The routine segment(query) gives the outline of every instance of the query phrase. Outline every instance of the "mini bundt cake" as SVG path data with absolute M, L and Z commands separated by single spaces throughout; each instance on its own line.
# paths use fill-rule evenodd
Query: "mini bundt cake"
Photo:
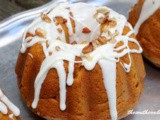
M 20 114 L 20 110 L 7 98 L 4 94 L 0 88 L 0 120 L 20 120 L 20 116 L 19 118 Z
M 137 4 L 133 7 L 129 15 L 129 21 L 134 27 L 135 32 L 137 36 L 137 38 L 141 45 L 143 49 L 143 54 L 145 58 L 146 58 L 158 67 L 160 67 L 160 30 L 160 20 L 159 22 L 160 16 L 160 0 L 139 0 Z
M 133 29 L 124 16 L 117 13 L 109 8 L 81 3 L 76 3 L 72 4 L 66 3 L 62 3 L 50 11 L 41 14 L 41 17 L 37 18 L 26 30 L 23 39 L 21 51 L 17 60 L 16 71 L 20 92 L 27 106 L 36 114 L 44 118 L 49 120 L 57 118 L 72 120 L 86 120 L 109 119 L 116 120 L 127 116 L 127 111 L 133 109 L 139 100 L 143 86 L 143 80 L 145 76 L 145 71 L 143 61 L 141 55 L 142 49 L 135 38 Z

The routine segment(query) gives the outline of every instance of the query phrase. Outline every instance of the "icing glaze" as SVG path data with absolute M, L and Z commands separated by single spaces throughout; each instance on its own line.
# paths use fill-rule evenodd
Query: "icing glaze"
M 13 115 L 18 116 L 20 115 L 20 111 L 9 99 L 5 96 L 1 90 L 0 91 L 0 101 L 1 99 L 0 104 L 0 112 L 4 113 L 2 114 L 7 114 L 8 112 L 8 108 L 12 111 Z
M 116 62 L 112 61 L 108 61 L 103 59 L 99 61 L 100 67 L 101 67 L 104 80 L 104 84 L 106 89 L 109 101 L 110 115 L 111 113 L 112 119 L 113 120 L 117 120 L 118 117 L 117 116 L 116 101 Z M 114 72 L 111 74 L 108 72 L 108 74 L 105 73 L 105 71 L 112 71 Z
M 140 27 L 152 14 L 153 16 L 153 12 L 154 13 L 159 9 L 160 5 L 160 0 L 145 0 L 143 6 L 138 20 L 134 28 L 135 32 L 136 36 L 137 35 Z
M 8 111 L 6 106 L 1 102 L 0 103 L 0 110 L 3 114 L 7 114 Z
M 60 99 L 60 108 L 63 112 L 66 108 L 66 85 L 71 86 L 74 82 L 73 74 L 74 72 L 74 64 L 79 63 L 85 67 L 85 69 L 89 71 L 94 69 L 95 65 L 99 64 L 102 70 L 105 88 L 108 96 L 110 111 L 111 116 L 112 120 L 117 120 L 116 95 L 116 64 L 122 56 L 128 55 L 129 60 L 129 64 L 125 63 L 120 63 L 126 72 L 130 71 L 131 64 L 131 60 L 130 53 L 141 53 L 142 49 L 139 44 L 136 40 L 129 37 L 134 33 L 133 29 L 124 16 L 117 13 L 109 8 L 105 7 L 89 5 L 84 3 L 79 3 L 71 4 L 65 3 L 61 4 L 49 12 L 48 15 L 49 19 L 51 20 L 50 23 L 46 22 L 40 18 L 37 18 L 26 30 L 23 38 L 21 52 L 24 53 L 28 47 L 32 46 L 38 42 L 42 45 L 45 58 L 41 65 L 40 70 L 35 80 L 34 87 L 35 90 L 34 95 L 34 99 L 31 107 L 35 109 L 38 105 L 39 98 L 42 85 L 43 84 L 49 70 L 55 68 L 57 71 L 59 77 Z M 89 43 L 93 43 L 100 35 L 110 40 L 106 43 L 95 47 L 94 50 L 86 54 L 83 53 L 83 49 L 89 45 Z M 109 32 L 100 32 L 101 24 L 98 20 L 105 18 L 104 11 L 108 14 L 108 19 L 115 19 L 116 23 L 114 27 L 106 26 Z M 56 17 L 60 17 L 59 16 L 67 20 L 66 26 L 67 26 L 70 37 L 69 43 L 67 43 L 65 36 L 64 31 L 61 25 L 56 25 Z M 37 28 L 45 30 L 45 37 L 38 36 L 35 32 Z M 128 45 L 129 42 L 133 42 L 137 45 L 139 49 L 130 49 Z M 128 26 L 131 31 L 126 35 L 122 35 L 124 27 Z M 66 72 L 64 66 L 64 60 L 69 61 L 68 71 L 68 75 Z M 83 28 L 87 28 L 89 32 L 87 35 L 82 32 Z M 73 19 L 75 23 L 75 33 L 71 23 L 71 19 Z M 26 38 L 25 37 L 28 32 L 34 35 L 34 36 Z M 74 61 L 76 57 L 80 57 L 82 60 L 78 61 Z M 63 30 L 62 33 L 58 32 L 57 28 L 61 28 Z M 122 41 L 123 45 L 118 47 L 116 46 Z M 70 43 L 75 42 L 79 44 L 69 44 Z M 81 44 L 84 40 L 86 43 Z M 95 18 L 96 13 L 98 18 Z M 72 13 L 72 16 L 69 14 Z M 113 35 L 116 33 L 116 36 Z M 96 11 L 103 11 L 99 12 Z

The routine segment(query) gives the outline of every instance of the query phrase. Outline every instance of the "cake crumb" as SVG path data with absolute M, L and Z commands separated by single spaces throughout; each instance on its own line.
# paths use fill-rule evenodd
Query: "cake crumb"
M 48 23 L 51 23 L 51 19 L 49 18 L 47 14 L 42 13 L 41 16 L 42 20 L 43 20 Z

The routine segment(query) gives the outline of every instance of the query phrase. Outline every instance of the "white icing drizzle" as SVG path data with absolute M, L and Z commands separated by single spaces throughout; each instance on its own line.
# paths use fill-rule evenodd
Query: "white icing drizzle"
M 74 83 L 73 82 L 74 77 L 73 79 L 74 67 L 74 62 L 69 62 L 69 69 L 68 67 L 69 71 L 67 78 L 67 85 L 70 86 Z
M 103 59 L 99 61 L 100 66 L 102 70 L 104 81 L 105 89 L 106 87 L 109 103 L 110 113 L 112 117 L 112 120 L 117 120 L 118 117 L 117 116 L 116 101 L 116 62 L 112 61 L 108 61 Z M 111 71 L 114 73 L 110 74 L 110 72 L 108 72 L 108 75 L 106 71 Z
M 41 66 L 40 72 L 39 73 L 36 78 L 35 83 L 35 98 L 32 105 L 33 108 L 36 108 L 39 100 L 40 91 L 42 84 L 43 83 L 48 72 L 51 68 L 55 68 L 57 71 L 59 76 L 60 82 L 60 106 L 61 110 L 65 110 L 66 106 L 65 105 L 66 97 L 65 99 L 66 93 L 66 73 L 64 69 L 63 63 L 63 59 L 64 60 L 70 61 L 69 66 L 71 66 L 69 69 L 68 80 L 67 80 L 69 85 L 73 83 L 73 69 L 72 65 L 74 65 L 75 56 L 80 56 L 82 51 L 82 49 L 87 45 L 81 45 L 77 44 L 75 45 L 65 44 L 64 42 L 56 41 L 52 41 L 53 43 L 49 46 L 48 51 L 52 51 L 54 54 L 54 56 L 50 56 L 46 57 Z M 58 52 L 56 52 L 55 47 L 60 45 L 62 50 Z
M 81 43 L 82 41 L 86 41 L 86 40 L 90 41 L 93 40 L 93 39 L 98 37 L 100 33 L 100 26 L 98 22 L 93 17 L 96 12 L 95 6 L 90 5 L 83 3 L 80 3 L 76 4 L 71 4 L 70 7 L 74 17 L 73 17 L 75 21 L 76 30 L 76 34 L 74 34 L 73 38 L 75 39 L 71 39 L 71 42 L 73 42 L 73 40 L 77 42 L 77 43 Z M 90 29 L 90 30 L 94 30 L 92 32 L 88 34 L 83 34 L 82 36 L 82 30 L 85 26 L 86 27 Z
M 33 22 L 26 30 L 22 44 L 21 52 L 24 53 L 28 47 L 32 47 L 35 43 L 40 42 L 42 46 L 45 57 L 35 81 L 34 86 L 35 91 L 34 95 L 34 99 L 32 104 L 32 108 L 36 108 L 38 104 L 41 88 L 48 73 L 50 69 L 54 68 L 57 72 L 59 77 L 60 99 L 60 108 L 63 112 L 66 108 L 66 85 L 71 86 L 74 82 L 73 74 L 74 72 L 74 64 L 80 63 L 88 70 L 93 70 L 96 64 L 99 63 L 102 70 L 105 88 L 107 92 L 109 102 L 110 112 L 112 120 L 117 120 L 116 97 L 116 63 L 119 62 L 120 58 L 127 54 L 129 59 L 129 64 L 121 63 L 122 67 L 124 68 L 126 72 L 130 71 L 131 64 L 131 60 L 130 53 L 141 53 L 142 49 L 139 44 L 135 39 L 128 37 L 134 33 L 133 29 L 127 21 L 125 17 L 106 7 L 102 7 L 90 5 L 83 3 L 65 4 L 61 4 L 52 10 L 48 15 L 51 20 L 51 23 L 47 23 L 42 20 L 38 19 Z M 100 23 L 93 17 L 97 11 L 96 10 L 101 8 L 105 9 L 109 11 L 109 18 L 116 19 L 117 25 L 113 27 L 109 27 L 110 33 L 113 34 L 118 30 L 118 35 L 114 38 L 116 42 L 112 43 L 111 41 L 94 49 L 93 51 L 87 54 L 82 55 L 83 48 L 87 46 L 92 40 L 96 40 L 100 35 Z M 66 24 L 68 28 L 69 34 L 72 34 L 72 37 L 70 37 L 70 43 L 74 41 L 80 43 L 83 41 L 87 41 L 87 44 L 76 44 L 72 45 L 66 43 L 64 31 L 60 34 L 56 29 L 62 27 L 60 25 L 56 26 L 53 18 L 58 17 L 56 16 L 60 16 L 68 20 Z M 34 35 L 36 28 L 40 28 L 46 30 L 47 34 L 45 38 L 39 37 L 40 36 L 29 37 L 25 39 L 25 37 L 28 32 Z M 128 45 L 129 41 L 135 43 L 140 49 L 130 49 Z M 126 35 L 122 35 L 125 26 L 127 26 L 132 30 Z M 90 28 L 91 32 L 87 34 L 83 34 L 81 30 L 85 27 Z M 64 67 L 64 60 L 69 61 L 68 70 L 68 76 Z M 75 33 L 73 33 L 73 29 L 71 23 L 70 18 L 74 19 L 75 23 Z M 103 32 L 102 35 L 108 38 L 112 38 L 109 34 Z M 80 61 L 75 61 L 76 56 L 83 59 Z M 123 42 L 122 46 L 117 47 L 118 42 Z M 83 56 L 89 56 L 93 59 L 90 60 Z M 61 37 L 61 41 L 55 39 L 58 37 Z M 98 17 L 103 17 L 103 15 L 99 13 Z M 70 12 L 72 12 L 73 16 L 70 16 Z M 59 48 L 58 50 L 56 49 L 57 45 Z M 28 43 L 27 40 L 32 40 Z M 49 53 L 53 53 L 50 56 Z M 48 47 L 45 45 L 48 44 Z
M 6 106 L 1 102 L 0 103 L 0 110 L 3 114 L 7 114 L 8 111 Z
M 136 36 L 138 34 L 140 26 L 152 15 L 159 9 L 160 5 L 160 0 L 145 0 L 143 6 L 138 20 L 134 28 Z
M 8 113 L 7 106 L 12 112 L 15 116 L 19 116 L 20 115 L 20 110 L 4 95 L 3 92 L 0 90 L 0 99 L 2 102 L 0 102 L 0 110 L 3 114 L 7 114 Z M 2 103 L 3 102 L 3 103 Z

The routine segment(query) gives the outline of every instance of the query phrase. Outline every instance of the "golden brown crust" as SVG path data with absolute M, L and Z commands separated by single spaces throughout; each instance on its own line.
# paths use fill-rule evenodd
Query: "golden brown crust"
M 49 119 L 60 118 L 72 120 L 83 120 L 110 119 L 109 108 L 107 96 L 104 86 L 101 69 L 98 63 L 92 71 L 87 71 L 84 67 L 79 64 L 75 64 L 74 77 L 74 84 L 70 87 L 67 86 L 67 99 L 66 103 L 68 108 L 63 112 L 59 109 L 59 80 L 56 69 L 51 69 L 48 74 L 42 86 L 40 97 L 37 108 L 34 110 L 30 107 L 33 101 L 34 95 L 34 82 L 37 75 L 40 69 L 40 67 L 45 57 L 43 51 L 42 46 L 38 43 L 27 49 L 27 50 L 24 54 L 20 53 L 18 57 L 16 68 L 16 73 L 17 75 L 19 88 L 23 99 L 29 108 L 36 114 L 42 117 Z M 143 87 L 143 80 L 145 76 L 145 71 L 143 62 L 142 58 L 140 54 L 131 54 L 132 64 L 130 73 L 126 73 L 120 64 L 121 63 L 117 63 L 117 85 L 116 83 L 117 91 L 117 107 L 119 119 L 127 115 L 127 111 L 134 108 L 138 101 L 142 91 Z M 133 42 L 128 45 L 132 48 L 138 48 Z M 69 62 L 65 61 L 65 69 L 68 73 L 68 63 Z M 124 56 L 120 61 L 128 61 L 128 57 Z M 127 27 L 124 30 L 124 34 L 130 31 Z M 31 52 L 33 58 L 27 54 Z
M 10 117 L 9 119 L 9 114 L 5 115 L 1 113 L 0 114 L 0 120 L 12 120 Z M 21 120 L 20 117 L 14 117 L 13 116 L 13 120 Z
M 160 67 L 160 38 L 160 21 L 159 23 L 160 15 L 160 9 L 158 9 L 153 15 L 142 24 L 139 30 L 139 32 L 137 36 L 137 38 L 141 45 L 143 49 L 143 53 L 144 57 L 148 59 L 150 61 L 155 65 L 158 67 Z M 139 1 L 132 9 L 129 15 L 129 19 L 128 21 L 133 25 L 131 26 L 135 26 L 135 25 L 138 20 L 139 16 L 141 12 L 142 7 L 145 0 L 139 0 Z
M 8 116 L 11 114 L 13 114 L 11 110 L 8 108 L 8 113 L 6 115 L 0 112 L 0 120 L 10 120 L 12 119 Z M 13 120 L 21 120 L 19 116 L 17 117 L 13 116 Z M 2 101 L 0 100 L 0 102 L 4 102 Z

